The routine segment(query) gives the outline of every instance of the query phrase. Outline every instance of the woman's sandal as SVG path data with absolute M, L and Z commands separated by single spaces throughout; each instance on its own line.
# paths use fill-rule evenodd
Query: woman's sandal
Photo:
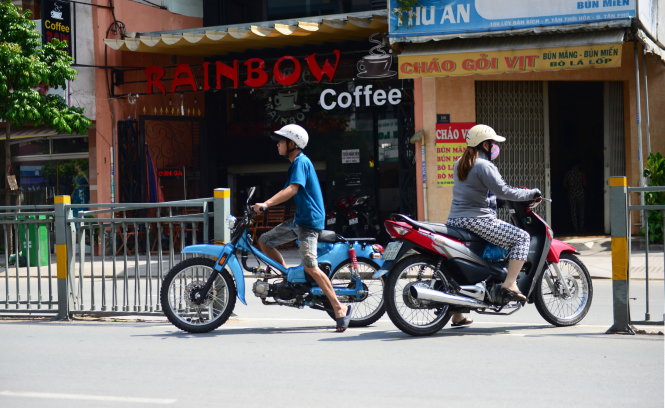
M 348 327 L 352 317 L 352 306 L 348 304 L 348 307 L 346 315 L 342 317 L 335 318 L 337 324 L 336 327 L 336 332 L 340 333 L 345 331 Z
M 460 321 L 455 323 L 456 322 L 451 323 L 451 328 L 459 328 L 466 327 L 470 326 L 473 322 L 473 320 L 469 319 L 465 317 L 465 318 Z
M 525 295 L 521 292 L 518 290 L 519 291 L 515 291 L 505 288 L 501 288 L 501 292 L 504 299 L 504 300 L 511 301 L 525 302 L 527 299 Z

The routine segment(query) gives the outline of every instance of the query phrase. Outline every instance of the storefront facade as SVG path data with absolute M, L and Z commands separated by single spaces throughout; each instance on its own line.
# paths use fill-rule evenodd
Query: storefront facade
M 230 187 L 234 193 L 236 207 L 242 202 L 244 190 L 257 185 L 259 197 L 268 197 L 282 188 L 289 162 L 279 156 L 269 134 L 288 123 L 297 123 L 309 130 L 310 143 L 305 152 L 312 159 L 321 182 L 327 210 L 334 211 L 342 201 L 351 197 L 367 196 L 368 206 L 383 219 L 393 212 L 416 213 L 414 145 L 408 141 L 413 134 L 413 80 L 397 78 L 396 64 L 387 43 L 387 10 L 383 10 L 304 18 L 286 21 L 267 21 L 239 26 L 220 26 L 161 33 L 142 33 L 137 38 L 119 40 L 107 39 L 106 43 L 123 55 L 141 55 L 143 69 L 124 69 L 113 86 L 120 102 L 125 94 L 128 98 L 123 109 L 131 111 L 129 100 L 135 101 L 136 121 L 118 123 L 118 189 L 121 202 L 143 196 L 150 186 L 138 186 L 121 175 L 143 171 L 147 152 L 165 200 L 206 196 L 214 187 Z M 166 53 L 180 55 L 167 63 L 162 62 Z
M 598 17 L 583 10 L 559 11 L 566 16 L 557 16 L 553 11 L 515 8 L 509 13 L 479 1 L 424 1 L 421 7 L 405 14 L 401 23 L 396 14 L 391 15 L 391 42 L 401 49 L 398 68 L 400 78 L 414 78 L 416 130 L 422 130 L 418 144 L 419 218 L 442 222 L 446 220 L 452 197 L 452 165 L 464 149 L 463 132 L 477 123 L 489 124 L 508 139 L 496 162 L 508 184 L 536 187 L 555 200 L 542 211 L 559 233 L 588 235 L 609 233 L 607 177 L 626 174 L 631 185 L 639 185 L 641 169 L 647 153 L 664 150 L 665 128 L 653 118 L 648 128 L 645 122 L 662 109 L 665 102 L 664 61 L 631 28 L 636 15 L 635 4 L 618 5 Z M 573 214 L 570 179 L 575 172 L 584 192 L 583 204 Z M 573 3 L 562 0 L 554 3 L 562 8 Z M 525 20 L 522 15 L 527 10 L 531 17 Z M 502 28 L 507 24 L 513 29 L 509 32 Z
M 305 152 L 314 162 L 324 193 L 327 209 L 334 209 L 344 198 L 368 195 L 372 206 L 384 217 L 390 213 L 408 208 L 415 209 L 415 196 L 413 166 L 406 157 L 413 157 L 412 146 L 403 140 L 412 134 L 413 100 L 411 80 L 395 80 L 396 72 L 388 68 L 374 76 L 364 75 L 358 69 L 368 55 L 369 42 L 331 44 L 329 49 L 319 46 L 294 49 L 280 49 L 278 53 L 286 53 L 297 60 L 310 57 L 315 49 L 317 58 L 337 67 L 335 71 L 330 70 L 330 78 L 317 79 L 310 73 L 304 73 L 303 78 L 309 78 L 287 87 L 271 82 L 255 88 L 240 88 L 206 95 L 207 117 L 219 119 L 206 121 L 207 133 L 216 136 L 207 138 L 210 147 L 203 150 L 216 152 L 210 159 L 208 169 L 218 169 L 208 173 L 208 179 L 201 181 L 209 186 L 228 185 L 234 191 L 242 192 L 252 185 L 259 186 L 258 196 L 268 197 L 281 188 L 289 162 L 278 156 L 274 142 L 268 138 L 271 132 L 289 123 L 298 123 L 308 130 L 311 140 Z M 270 67 L 282 57 L 266 57 L 266 66 Z M 221 110 L 225 115 L 215 115 Z

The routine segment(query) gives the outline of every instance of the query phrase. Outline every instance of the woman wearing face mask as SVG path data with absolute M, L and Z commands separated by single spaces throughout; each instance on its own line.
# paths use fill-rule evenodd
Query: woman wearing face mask
M 531 237 L 527 232 L 497 218 L 496 205 L 496 198 L 511 201 L 527 201 L 540 197 L 542 193 L 537 189 L 523 189 L 511 187 L 505 183 L 497 168 L 492 162 L 498 155 L 499 148 L 496 142 L 505 142 L 505 137 L 499 136 L 490 126 L 479 124 L 471 128 L 466 136 L 467 147 L 461 158 L 454 164 L 454 180 L 452 205 L 447 225 L 469 230 L 488 242 L 505 249 L 509 251 L 508 275 L 502 285 L 502 293 L 505 300 L 527 301 L 517 286 L 516 279 L 527 257 Z

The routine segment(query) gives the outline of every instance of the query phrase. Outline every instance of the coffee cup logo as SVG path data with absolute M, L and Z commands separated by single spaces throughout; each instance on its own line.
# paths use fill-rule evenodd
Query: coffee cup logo
M 294 89 L 281 89 L 269 99 L 265 105 L 267 117 L 277 125 L 281 125 L 282 126 L 291 123 L 301 122 L 305 120 L 305 114 L 310 111 L 309 103 L 303 102 L 302 105 L 297 103 L 298 99 L 298 91 Z
M 392 55 L 366 55 L 357 63 L 358 75 L 362 77 L 384 77 L 390 72 L 389 69 L 392 63 Z
M 60 4 L 56 3 L 54 4 L 54 8 L 50 13 L 51 18 L 62 20 L 63 19 L 63 15 Z
M 273 98 L 274 104 L 274 109 L 278 111 L 288 111 L 300 109 L 300 106 L 296 104 L 297 96 L 297 91 L 291 90 L 282 90 L 277 93 Z
M 381 35 L 381 33 L 375 33 L 370 36 L 369 42 L 376 44 L 376 45 L 370 49 L 369 54 L 363 57 L 357 62 L 358 78 L 387 78 L 396 75 L 396 72 L 390 70 L 392 63 L 392 56 L 384 51 L 382 42 L 374 37 Z

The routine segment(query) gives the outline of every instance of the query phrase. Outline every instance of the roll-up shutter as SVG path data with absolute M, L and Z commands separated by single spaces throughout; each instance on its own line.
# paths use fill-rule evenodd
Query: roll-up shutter
M 498 134 L 506 136 L 507 140 L 501 147 L 501 153 L 497 160 L 496 164 L 507 183 L 514 186 L 525 186 L 531 188 L 538 188 L 547 196 L 549 189 L 549 180 L 547 174 L 547 157 L 546 123 L 544 102 L 545 98 L 543 82 L 537 81 L 476 81 L 476 121 L 493 127 Z M 538 207 L 538 212 L 549 220 L 549 214 L 546 214 L 546 206 L 542 205 Z M 503 219 L 506 214 L 499 214 Z

